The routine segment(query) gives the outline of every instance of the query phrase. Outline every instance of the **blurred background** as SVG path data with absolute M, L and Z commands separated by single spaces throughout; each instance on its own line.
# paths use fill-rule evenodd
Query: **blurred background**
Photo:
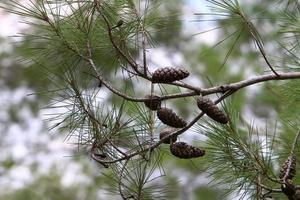
M 51 101 L 47 95 L 43 95 L 50 83 L 43 72 L 30 69 L 31 63 L 21 62 L 20 55 L 26 55 L 26 47 L 18 33 L 29 31 L 31 27 L 21 22 L 21 18 L 15 15 L 7 13 L 0 9 L 0 153 L 0 199 L 7 200 L 54 200 L 121 199 L 117 195 L 113 196 L 108 192 L 111 185 L 111 180 L 101 174 L 105 169 L 92 160 L 89 155 L 77 150 L 77 146 L 66 139 L 67 133 L 58 133 L 56 129 L 50 130 L 46 120 L 50 110 L 44 109 Z M 201 22 L 195 13 L 204 13 L 210 11 L 205 1 L 181 0 L 162 2 L 164 11 L 171 14 L 164 24 L 167 28 L 158 32 L 154 37 L 157 46 L 149 52 L 151 63 L 158 66 L 186 66 L 192 74 L 187 82 L 197 85 L 206 87 L 241 80 L 257 73 L 263 73 L 265 69 L 261 66 L 263 62 L 248 35 L 242 35 L 240 41 L 235 45 L 235 37 L 226 39 L 226 43 L 218 44 L 220 38 L 224 38 L 234 27 L 223 30 L 204 32 L 217 26 L 216 22 L 208 21 Z M 167 181 L 174 184 L 176 191 L 170 199 L 191 199 L 205 200 L 224 199 L 222 188 L 214 188 L 207 184 L 212 180 L 203 171 L 200 165 L 205 159 L 199 162 L 177 160 L 170 156 L 166 160 Z M 247 88 L 235 94 L 232 100 L 236 109 L 251 121 L 256 123 L 258 130 L 267 126 L 273 127 L 281 109 L 280 104 L 270 83 Z M 264 10 L 264 15 L 276 15 L 276 9 L 268 7 L 268 1 L 243 1 L 249 14 Z M 192 109 L 180 103 L 173 102 L 182 116 L 188 117 Z M 200 134 L 193 131 L 189 134 L 185 134 L 182 139 L 186 141 L 203 140 Z M 275 37 L 270 30 L 271 25 L 261 23 L 260 26 L 265 38 Z M 238 192 L 228 197 L 228 199 L 239 198 Z M 162 27 L 156 26 L 157 31 Z

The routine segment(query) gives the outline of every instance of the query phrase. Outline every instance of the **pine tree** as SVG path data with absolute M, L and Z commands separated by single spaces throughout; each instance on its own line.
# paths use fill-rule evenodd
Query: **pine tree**
M 3 2 L 0 6 L 8 11 L 24 17 L 24 20 L 34 28 L 33 33 L 23 33 L 24 41 L 28 43 L 28 49 L 34 56 L 30 58 L 37 68 L 44 70 L 53 87 L 47 94 L 55 98 L 48 108 L 64 107 L 65 111 L 50 119 L 52 128 L 59 127 L 61 131 L 67 131 L 69 137 L 78 139 L 79 148 L 89 148 L 91 157 L 107 170 L 105 175 L 114 181 L 113 189 L 124 199 L 170 199 L 175 193 L 170 185 L 162 181 L 158 182 L 156 178 L 169 175 L 164 170 L 165 160 L 168 155 L 177 159 L 200 160 L 203 164 L 203 172 L 212 179 L 212 188 L 226 188 L 228 194 L 238 191 L 242 192 L 242 197 L 256 199 L 279 198 L 298 199 L 300 180 L 297 171 L 297 159 L 299 155 L 297 143 L 300 133 L 300 108 L 299 25 L 300 5 L 297 1 L 280 2 L 268 0 L 261 4 L 252 1 L 252 5 L 236 0 L 206 0 L 211 11 L 195 13 L 197 23 L 208 22 L 214 27 L 201 33 L 217 30 L 221 39 L 213 47 L 201 46 L 205 55 L 201 57 L 194 49 L 178 48 L 187 53 L 186 60 L 193 59 L 190 63 L 191 67 L 173 66 L 159 66 L 159 61 L 153 62 L 149 59 L 149 51 L 156 48 L 156 44 L 163 39 L 166 46 L 177 46 L 188 41 L 183 37 L 176 37 L 177 24 L 180 20 L 180 12 L 170 6 L 175 1 L 135 1 L 129 0 L 105 1 L 31 1 L 25 6 L 17 1 Z M 269 102 L 277 114 L 264 130 L 258 127 L 259 122 L 253 122 L 245 117 L 240 102 L 248 98 L 261 109 L 264 102 Z M 193 130 L 207 139 L 200 143 L 188 144 L 180 140 L 183 133 L 188 135 Z M 263 82 L 264 91 L 278 99 L 251 93 L 247 96 L 241 91 Z M 171 104 L 171 100 L 177 100 L 186 108 L 194 109 L 194 113 L 176 114 L 181 109 Z M 237 67 L 243 73 L 250 71 L 254 74 L 252 78 L 233 75 Z M 201 87 L 191 82 L 191 75 L 204 83 Z M 230 83 L 221 79 L 226 73 L 231 79 Z M 101 96 L 104 89 L 110 92 L 108 96 Z M 205 68 L 201 70 L 197 62 L 204 64 Z M 158 64 L 157 69 L 152 68 L 153 63 Z M 270 25 L 272 29 L 263 29 Z M 168 147 L 165 152 L 164 145 Z

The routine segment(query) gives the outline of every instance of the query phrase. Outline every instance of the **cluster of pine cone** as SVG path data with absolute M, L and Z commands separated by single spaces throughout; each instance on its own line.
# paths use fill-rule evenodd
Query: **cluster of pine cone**
M 163 123 L 173 128 L 174 129 L 167 129 L 163 130 L 160 134 L 160 139 L 163 139 L 176 130 L 175 128 L 183 128 L 187 126 L 187 122 L 182 118 L 176 114 L 173 110 L 161 106 L 161 101 L 159 96 L 153 95 L 146 95 L 147 100 L 144 102 L 147 107 L 152 110 L 156 110 L 158 119 Z M 164 143 L 170 144 L 170 150 L 173 155 L 180 158 L 194 158 L 202 156 L 205 154 L 205 151 L 199 148 L 191 146 L 183 142 L 176 142 L 177 136 L 172 138 L 164 140 Z M 174 68 L 167 67 L 156 70 L 152 75 L 152 83 L 170 83 L 181 80 L 189 76 L 189 72 L 183 68 Z M 201 110 L 211 118 L 216 121 L 220 123 L 224 124 L 228 123 L 228 118 L 210 99 L 199 97 L 197 100 L 197 107 Z
M 290 155 L 282 166 L 280 171 L 279 178 L 282 179 L 283 182 L 281 188 L 282 192 L 291 200 L 300 200 L 300 188 L 294 184 L 292 179 L 293 179 L 296 174 L 296 157 L 293 153 L 292 155 Z
M 161 107 L 161 101 L 159 96 L 153 95 L 147 95 L 148 100 L 144 102 L 147 107 L 152 110 L 157 110 L 157 116 L 161 122 L 173 128 L 169 128 L 165 129 L 161 132 L 159 136 L 162 141 L 166 144 L 170 144 L 170 152 L 175 156 L 179 158 L 186 159 L 195 158 L 200 157 L 205 155 L 205 150 L 189 145 L 184 142 L 177 142 L 177 136 L 169 138 L 168 137 L 170 134 L 176 131 L 176 128 L 183 128 L 187 126 L 187 122 L 170 109 Z M 292 180 L 296 173 L 296 159 L 295 155 L 290 155 L 281 168 L 279 178 L 283 181 L 281 189 L 284 194 L 291 200 L 300 200 L 300 187 L 295 186 Z M 152 76 L 152 83 L 170 83 L 181 80 L 189 76 L 189 72 L 185 69 L 181 68 L 176 68 L 164 67 L 166 68 L 161 68 L 155 71 Z M 229 121 L 228 117 L 217 107 L 213 101 L 207 98 L 199 97 L 197 99 L 197 105 L 200 110 L 212 119 L 220 123 L 225 124 Z

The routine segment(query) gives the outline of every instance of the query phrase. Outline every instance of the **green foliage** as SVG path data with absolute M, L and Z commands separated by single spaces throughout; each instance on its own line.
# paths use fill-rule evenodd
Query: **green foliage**
M 209 156 L 208 158 L 208 168 L 213 177 L 215 183 L 219 184 L 223 187 L 227 187 L 228 192 L 233 191 L 237 188 L 240 190 L 251 194 L 251 190 L 255 190 L 257 179 L 259 176 L 263 179 L 276 178 L 272 171 L 273 157 L 272 146 L 274 142 L 274 136 L 265 135 L 265 137 L 257 132 L 252 126 L 250 126 L 245 122 L 241 121 L 240 116 L 231 109 L 229 117 L 231 121 L 229 125 L 221 125 L 213 122 L 207 121 L 199 123 L 200 128 L 204 134 L 208 137 L 207 146 Z
M 135 159 L 129 161 L 125 161 L 124 165 L 114 166 L 111 174 L 107 174 L 105 175 L 114 181 L 115 187 L 112 188 L 112 193 L 120 194 L 123 199 L 129 198 L 138 199 L 168 199 L 176 197 L 176 191 L 168 184 L 163 180 L 165 173 L 162 167 L 162 155 L 157 152 L 149 152 L 149 157 L 151 154 L 151 160 Z M 148 155 L 144 156 L 148 157 Z M 159 175 L 155 175 L 158 173 Z M 175 182 L 171 183 L 174 184 Z
M 164 126 L 155 119 L 155 114 L 144 106 L 142 100 L 134 97 L 159 91 L 161 95 L 184 93 L 186 88 L 159 85 L 156 89 L 151 82 L 151 89 L 140 88 L 147 81 L 151 81 L 150 70 L 145 66 L 153 64 L 146 57 L 148 49 L 163 45 L 173 50 L 177 49 L 184 50 L 180 45 L 182 24 L 181 19 L 181 1 L 135 1 L 127 0 L 105 1 L 30 1 L 25 6 L 17 1 L 9 1 L 0 4 L 1 7 L 24 18 L 24 22 L 30 25 L 33 29 L 21 35 L 23 44 L 18 51 L 23 62 L 31 67 L 27 69 L 12 68 L 10 75 L 22 80 L 21 71 L 28 81 L 29 87 L 42 88 L 39 94 L 44 95 L 50 103 L 45 107 L 51 111 L 57 109 L 57 113 L 49 115 L 48 121 L 51 129 L 59 128 L 59 132 L 68 132 L 67 139 L 75 138 L 79 149 L 89 148 L 94 159 L 109 169 L 98 181 L 99 185 L 105 180 L 110 181 L 106 189 L 119 194 L 124 198 L 143 199 L 172 199 L 179 195 L 172 188 L 179 190 L 180 186 L 175 177 L 165 177 L 170 172 L 183 169 L 194 176 L 210 174 L 211 188 L 197 187 L 193 192 L 197 199 L 220 199 L 223 195 L 240 191 L 243 197 L 262 199 L 267 192 L 278 192 L 283 180 L 278 179 L 278 166 L 285 160 L 292 150 L 295 134 L 299 128 L 299 108 L 300 82 L 293 80 L 283 84 L 264 84 L 258 94 L 249 102 L 247 98 L 247 90 L 234 94 L 231 103 L 224 103 L 225 110 L 230 119 L 229 125 L 221 125 L 208 119 L 198 121 L 193 130 L 208 139 L 199 144 L 206 146 L 206 155 L 202 160 L 186 161 L 169 159 L 166 147 L 158 148 L 157 133 Z M 265 4 L 251 6 L 239 0 L 207 0 L 211 13 L 197 13 L 196 17 L 205 17 L 196 22 L 209 21 L 215 26 L 212 30 L 218 30 L 218 41 L 212 46 L 201 44 L 193 44 L 182 52 L 194 75 L 200 79 L 202 89 L 240 81 L 248 77 L 246 72 L 255 73 L 278 70 L 295 72 L 299 70 L 298 41 L 299 37 L 298 2 L 292 1 Z M 74 190 L 78 189 L 61 190 L 58 177 L 48 180 L 40 179 L 26 189 L 17 191 L 16 195 L 8 195 L 7 199 L 17 199 L 21 196 L 30 199 L 42 199 L 45 193 L 54 193 L 49 199 L 75 199 Z M 268 104 L 278 115 L 278 122 L 272 122 L 264 128 L 256 126 L 255 117 L 271 117 L 267 115 L 253 116 L 253 119 L 245 119 L 243 112 L 248 102 L 257 107 Z M 189 105 L 193 98 L 182 98 L 171 103 L 186 119 L 192 117 L 191 110 L 197 109 L 195 105 Z M 18 122 L 16 113 L 19 107 L 15 107 L 10 110 L 13 121 Z M 264 24 L 277 26 L 269 33 L 263 30 Z M 3 163 L 7 169 L 15 164 L 9 160 Z M 31 192 L 33 188 L 38 186 L 42 188 L 41 193 Z M 268 10 L 277 5 L 279 9 L 275 14 Z M 224 98 L 237 91 L 233 90 L 224 94 Z M 269 44 L 276 49 L 274 56 Z M 168 163 L 175 163 L 167 171 Z M 295 182 L 299 181 L 299 176 L 295 176 Z M 106 95 L 107 88 L 112 94 Z M 130 104 L 127 99 L 134 99 Z M 226 192 L 219 191 L 226 187 Z M 163 102 L 163 106 L 171 104 Z M 12 87 L 17 87 L 11 82 Z M 299 154 L 296 148 L 295 153 Z
M 196 195 L 198 200 L 208 200 L 206 199 L 214 200 L 223 199 L 225 200 L 225 198 L 221 191 L 215 190 L 214 190 L 210 187 L 200 187 L 196 189 L 195 192 Z

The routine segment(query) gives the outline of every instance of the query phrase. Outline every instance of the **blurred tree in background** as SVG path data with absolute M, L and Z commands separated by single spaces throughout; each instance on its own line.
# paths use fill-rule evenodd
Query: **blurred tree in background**
M 19 40 L 14 46 L 15 52 L 2 52 L 0 68 L 2 101 L 1 136 L 0 148 L 5 149 L 19 143 L 20 138 L 27 138 L 26 148 L 22 146 L 6 153 L 1 156 L 1 199 L 165 199 L 298 199 L 299 179 L 296 169 L 299 156 L 298 140 L 300 115 L 299 28 L 299 1 L 262 1 L 210 0 L 198 2 L 178 0 L 158 1 L 141 0 L 89 1 L 47 1 L 39 0 L 25 2 L 3 1 L 0 6 L 7 11 L 19 15 L 28 26 L 19 36 Z M 66 141 L 72 148 L 72 152 L 58 152 L 52 149 L 58 141 Z M 25 184 L 14 189 L 9 182 L 14 176 L 23 180 Z M 199 10 L 193 10 L 193 16 L 188 14 L 190 6 L 199 5 Z M 218 106 L 206 101 L 202 102 L 201 96 L 212 99 Z M 43 117 L 47 127 L 37 121 Z M 33 134 L 29 132 L 31 126 L 37 127 Z M 166 138 L 160 138 L 161 132 L 167 132 Z M 178 136 L 178 142 L 166 144 Z M 185 70 L 177 70 L 176 66 L 184 66 Z M 68 157 L 52 157 L 57 153 Z M 167 112 L 164 107 L 173 109 L 173 113 Z M 167 124 L 177 129 L 167 129 Z M 12 99 L 12 95 L 19 92 L 18 96 Z M 194 21 L 186 22 L 187 16 Z M 44 164 L 48 170 L 43 173 Z M 190 159 L 179 158 L 202 157 Z M 207 105 L 203 109 L 201 103 Z M 220 123 L 220 115 L 224 123 Z

